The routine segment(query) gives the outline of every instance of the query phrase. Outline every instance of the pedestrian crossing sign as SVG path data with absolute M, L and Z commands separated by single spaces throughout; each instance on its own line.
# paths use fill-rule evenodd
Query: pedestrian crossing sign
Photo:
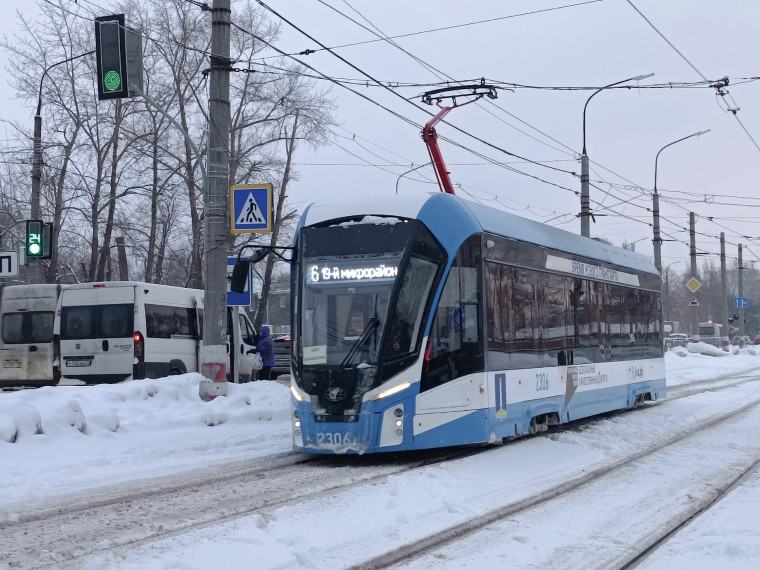
M 235 185 L 230 188 L 231 233 L 268 233 L 272 231 L 272 184 L 258 184 L 256 185 Z

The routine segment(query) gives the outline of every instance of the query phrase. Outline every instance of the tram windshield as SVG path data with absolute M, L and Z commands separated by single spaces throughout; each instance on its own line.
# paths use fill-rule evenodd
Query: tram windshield
M 376 364 L 380 346 L 380 338 L 386 322 L 391 291 L 396 280 L 401 256 L 397 254 L 378 257 L 357 256 L 346 259 L 304 259 L 304 277 L 305 284 L 302 309 L 302 341 L 304 366 L 323 364 L 349 366 L 363 363 Z
M 299 319 L 296 323 L 296 378 L 310 393 L 327 373 L 323 380 L 332 386 L 340 375 L 347 384 L 363 384 L 362 390 L 345 389 L 357 396 L 379 380 L 376 371 L 386 363 L 396 363 L 393 368 L 396 372 L 419 351 L 433 288 L 445 260 L 445 252 L 419 221 L 374 216 L 325 226 L 305 228 L 299 236 Z

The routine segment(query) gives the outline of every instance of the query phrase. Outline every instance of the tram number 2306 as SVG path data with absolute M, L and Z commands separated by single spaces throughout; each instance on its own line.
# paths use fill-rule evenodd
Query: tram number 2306
M 536 373 L 536 391 L 548 391 L 550 387 L 549 376 L 545 371 L 541 373 Z
M 349 433 L 344 434 L 327 432 L 328 433 L 317 433 L 317 444 L 323 446 L 333 446 L 338 447 L 342 446 L 355 445 L 360 443 L 360 439 Z

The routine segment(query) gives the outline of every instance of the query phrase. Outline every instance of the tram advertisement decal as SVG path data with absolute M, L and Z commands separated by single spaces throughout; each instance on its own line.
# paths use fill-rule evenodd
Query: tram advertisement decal
M 506 374 L 503 373 L 495 375 L 495 400 L 496 418 L 505 418 L 507 414 L 506 378 Z
M 585 365 L 571 366 L 567 368 L 566 388 L 565 395 L 565 406 L 567 407 L 578 387 L 583 386 L 588 386 L 600 384 L 606 384 L 608 381 L 608 375 L 596 370 L 596 364 L 583 364 Z

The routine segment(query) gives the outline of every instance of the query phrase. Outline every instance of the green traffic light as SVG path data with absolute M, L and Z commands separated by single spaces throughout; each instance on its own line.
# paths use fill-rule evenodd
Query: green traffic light
M 109 91 L 116 91 L 120 88 L 121 84 L 121 76 L 117 71 L 111 70 L 106 73 L 103 79 L 105 88 Z
M 41 245 L 37 243 L 33 243 L 29 245 L 29 253 L 32 255 L 37 255 L 41 254 Z

